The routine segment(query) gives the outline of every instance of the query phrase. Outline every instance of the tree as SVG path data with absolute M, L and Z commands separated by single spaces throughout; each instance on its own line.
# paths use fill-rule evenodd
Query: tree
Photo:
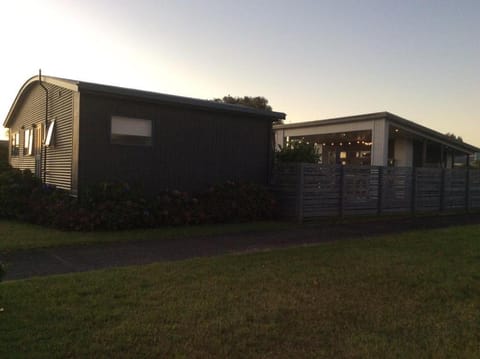
M 257 109 L 268 111 L 272 111 L 272 106 L 268 105 L 268 101 L 265 97 L 261 96 L 252 97 L 248 96 L 240 97 L 235 97 L 228 95 L 221 98 L 217 98 L 213 99 L 213 101 L 221 103 L 233 104 L 242 105 Z
M 292 140 L 287 142 L 283 147 L 279 145 L 279 147 L 275 154 L 276 161 L 284 163 L 286 162 L 315 163 L 319 163 L 320 156 L 314 144 L 315 143 L 310 143 L 303 140 Z
M 457 136 L 453 133 L 448 132 L 448 133 L 444 134 L 448 137 L 453 140 L 460 141 L 458 142 L 463 142 L 463 140 L 461 136 Z

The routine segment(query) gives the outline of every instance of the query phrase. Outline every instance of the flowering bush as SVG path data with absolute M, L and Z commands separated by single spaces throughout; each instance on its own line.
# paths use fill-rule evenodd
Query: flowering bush
M 212 187 L 206 191 L 195 194 L 174 190 L 162 192 L 147 200 L 140 191 L 123 182 L 104 182 L 90 187 L 81 194 L 79 199 L 71 197 L 68 192 L 44 185 L 28 171 L 11 170 L 0 175 L 0 218 L 13 218 L 65 230 L 89 231 L 94 230 L 112 230 L 155 227 L 169 225 L 187 225 L 209 223 L 239 222 L 272 218 L 275 206 L 274 198 L 266 188 L 255 184 L 230 182 Z

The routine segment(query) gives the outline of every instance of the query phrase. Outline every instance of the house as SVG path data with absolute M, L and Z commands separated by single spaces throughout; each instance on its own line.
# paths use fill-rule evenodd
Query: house
M 375 113 L 307 122 L 277 125 L 274 126 L 276 145 L 284 145 L 286 141 L 295 140 L 302 140 L 314 143 L 321 155 L 321 163 L 326 164 L 369 165 L 407 167 L 436 167 L 449 168 L 460 165 L 468 165 L 470 155 L 480 151 L 478 148 L 388 112 Z
M 9 163 L 14 167 L 31 170 L 46 183 L 69 191 L 74 195 L 87 185 L 106 180 L 120 180 L 140 185 L 150 194 L 166 189 L 199 190 L 209 185 L 230 180 L 247 180 L 262 184 L 268 184 L 273 154 L 272 137 L 272 122 L 286 117 L 284 113 L 264 111 L 242 106 L 91 83 L 38 75 L 31 78 L 22 86 L 4 122 L 10 133 Z

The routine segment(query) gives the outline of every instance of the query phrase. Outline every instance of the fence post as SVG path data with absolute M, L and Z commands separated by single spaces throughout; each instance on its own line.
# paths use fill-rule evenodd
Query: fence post
M 303 195 L 304 189 L 304 164 L 302 163 L 298 163 L 297 166 L 297 179 L 298 177 L 297 184 L 297 220 L 299 223 L 303 223 L 303 201 L 304 193 Z
M 412 167 L 411 176 L 412 176 L 411 183 L 412 188 L 411 189 L 411 214 L 414 215 L 416 210 L 416 198 L 415 200 L 416 194 L 416 168 L 414 167 Z
M 466 171 L 466 175 L 465 202 L 465 209 L 468 214 L 470 210 L 470 171 L 467 163 Z
M 445 174 L 446 172 L 444 168 L 441 168 L 440 188 L 440 205 L 439 203 L 440 209 L 439 207 L 440 212 L 443 212 L 445 207 Z
M 340 165 L 339 194 L 339 215 L 342 219 L 344 216 L 344 199 L 345 183 L 344 176 L 345 178 L 344 170 L 344 166 Z
M 377 215 L 381 215 L 382 211 L 382 206 L 383 204 L 382 200 L 383 192 L 383 172 L 388 168 L 380 166 L 376 168 L 378 168 L 378 192 L 377 211 Z

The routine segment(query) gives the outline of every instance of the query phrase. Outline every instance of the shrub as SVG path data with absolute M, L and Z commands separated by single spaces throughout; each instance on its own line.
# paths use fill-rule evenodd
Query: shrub
M 240 183 L 228 182 L 213 187 L 198 196 L 201 204 L 202 210 L 209 222 L 217 223 L 218 222 L 237 221 L 241 222 L 245 221 L 272 218 L 274 214 L 275 202 L 273 196 L 267 189 L 262 186 L 250 183 Z
M 307 142 L 303 140 L 292 140 L 287 142 L 283 147 L 279 145 L 279 147 L 275 154 L 275 157 L 278 162 L 291 162 L 314 163 L 319 163 L 320 155 L 315 147 L 314 143 Z
M 176 190 L 165 191 L 156 196 L 149 204 L 149 209 L 151 218 L 156 225 L 172 225 L 195 224 L 205 223 L 206 217 L 201 215 L 201 211 L 198 203 L 198 199 L 190 195 L 186 192 L 183 192 Z
M 118 182 L 104 182 L 88 187 L 81 195 L 80 205 L 81 211 L 77 215 L 81 218 L 90 217 L 91 225 L 98 229 L 114 230 L 121 229 L 128 229 L 147 226 L 148 220 L 145 218 L 148 213 L 146 202 L 139 187 L 132 187 L 128 183 L 116 181 Z
M 147 200 L 138 188 L 132 188 L 129 184 L 121 182 L 103 182 L 88 188 L 81 194 L 80 199 L 74 198 L 67 192 L 44 184 L 29 171 L 23 171 L 12 169 L 0 174 L 0 218 L 12 218 L 65 230 L 87 231 L 96 230 L 112 230 L 154 227 L 169 225 L 184 225 L 210 223 L 239 222 L 272 218 L 274 213 L 275 203 L 274 199 L 267 189 L 261 186 L 249 183 L 238 183 L 230 182 L 212 187 L 208 190 L 194 195 L 176 190 L 163 192 Z
M 85 230 L 86 228 L 93 229 L 91 218 L 88 214 L 83 213 L 76 198 L 71 197 L 68 192 L 49 186 L 44 186 L 35 189 L 30 196 L 28 215 L 31 216 L 27 219 L 31 222 L 38 224 L 66 230 Z
M 29 170 L 21 171 L 17 169 L 9 169 L 0 173 L 0 218 L 11 218 L 26 219 L 28 216 L 30 197 L 34 190 L 38 189 L 42 186 L 41 181 L 36 177 Z
M 10 166 L 8 162 L 8 151 L 9 153 L 8 145 L 3 145 L 0 140 L 0 173 L 10 169 Z
M 1 282 L 5 274 L 6 270 L 4 265 L 0 260 L 0 282 Z

